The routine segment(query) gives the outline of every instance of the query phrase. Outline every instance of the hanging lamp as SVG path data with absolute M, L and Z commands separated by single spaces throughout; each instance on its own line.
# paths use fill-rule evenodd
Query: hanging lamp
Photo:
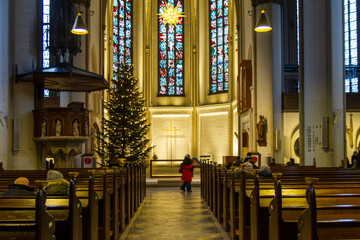
M 271 31 L 272 29 L 272 27 L 271 27 L 267 16 L 265 12 L 265 9 L 261 9 L 260 11 L 261 13 L 259 17 L 256 25 L 254 30 L 257 32 L 264 32 Z
M 71 33 L 78 35 L 83 35 L 88 34 L 88 31 L 84 21 L 81 15 L 81 12 L 78 12 L 76 17 L 72 28 Z

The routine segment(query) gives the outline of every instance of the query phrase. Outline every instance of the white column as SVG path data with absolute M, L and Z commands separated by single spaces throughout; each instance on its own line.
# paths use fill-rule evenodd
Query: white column
M 284 135 L 283 128 L 282 100 L 282 88 L 283 76 L 282 45 L 282 37 L 281 6 L 278 4 L 272 4 L 272 16 L 271 20 L 272 30 L 272 46 L 273 52 L 272 56 L 273 66 L 273 126 L 273 148 L 275 161 L 278 163 L 283 163 L 283 155 L 284 149 L 282 145 L 282 136 Z M 275 138 L 277 129 L 279 131 L 278 140 Z M 280 141 L 279 142 L 278 146 L 276 141 Z
M 10 5 L 9 0 L 0 1 L 0 53 L 1 51 L 0 58 L 0 116 L 1 120 L 4 121 L 9 115 L 8 100 L 9 102 L 9 90 L 10 72 L 10 68 L 9 64 L 10 60 L 9 55 L 9 41 L 10 43 L 9 34 L 9 17 Z M 5 170 L 7 167 L 7 161 L 8 156 L 7 152 L 8 148 L 8 132 L 10 128 L 8 122 L 2 122 L 0 125 L 0 159 L 2 159 Z
M 344 78 L 345 78 L 343 69 L 344 59 L 344 49 L 343 44 L 344 40 L 343 29 L 343 1 L 331 0 L 331 7 L 330 11 L 331 15 L 331 22 L 330 20 L 331 28 L 331 57 L 330 70 L 332 86 L 331 92 L 332 96 L 332 113 L 334 118 L 330 125 L 332 128 L 332 136 L 330 146 L 333 150 L 334 165 L 339 166 L 341 162 L 340 161 L 345 158 L 346 141 L 345 140 L 345 110 L 346 112 L 344 97 L 345 99 Z M 338 118 L 336 119 L 337 114 Z
M 256 33 L 256 83 L 257 89 L 256 93 L 257 103 L 255 120 L 255 124 L 259 122 L 259 116 L 262 115 L 266 118 L 267 122 L 266 126 L 267 130 L 266 134 L 267 146 L 261 146 L 258 145 L 257 150 L 261 153 L 264 160 L 268 157 L 275 157 L 277 162 L 283 161 L 283 155 L 281 150 L 275 152 L 275 130 L 279 129 L 282 136 L 282 117 L 281 104 L 282 82 L 282 68 L 281 23 L 281 5 L 271 3 L 269 4 L 259 5 L 256 9 L 256 18 L 257 20 L 261 9 L 264 8 L 271 24 L 273 30 L 268 32 Z M 254 137 L 257 138 L 257 132 Z
M 341 5 L 342 1 L 310 0 L 304 0 L 304 106 L 304 111 L 305 165 L 312 165 L 315 157 L 317 166 L 335 166 L 335 160 L 337 162 L 343 159 L 344 143 L 344 118 L 340 119 L 338 123 L 334 124 L 333 119 L 337 109 L 344 110 L 343 66 L 342 6 Z M 324 129 L 322 122 L 323 117 L 329 117 L 329 129 Z M 324 147 L 326 144 L 323 133 L 327 133 L 329 141 L 329 147 Z

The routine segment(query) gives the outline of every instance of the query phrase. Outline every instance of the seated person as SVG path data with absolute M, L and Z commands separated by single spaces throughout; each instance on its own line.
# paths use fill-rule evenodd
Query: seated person
M 249 161 L 249 160 L 253 159 L 250 152 L 248 152 L 244 160 L 244 163 Z
M 358 156 L 358 152 L 356 151 L 354 151 L 352 156 L 351 157 L 351 162 L 350 164 L 348 158 L 347 161 L 347 167 L 349 168 L 356 167 L 356 161 L 358 157 L 357 154 Z
M 29 181 L 27 178 L 23 177 L 18 177 L 14 182 L 14 183 L 9 185 L 9 189 L 4 192 L 1 196 L 35 196 L 34 191 L 34 189 L 29 187 Z
M 266 177 L 272 177 L 272 171 L 271 171 L 269 166 L 267 165 L 261 165 L 260 167 L 260 171 L 259 176 Z
M 255 164 L 255 160 L 252 158 L 247 161 L 247 162 L 251 163 L 253 165 L 253 169 L 259 169 L 259 167 Z
M 285 164 L 288 166 L 294 166 L 295 164 L 294 159 L 292 158 L 290 158 L 290 161 Z
M 48 185 L 47 186 L 45 189 L 48 196 L 64 196 L 69 195 L 69 182 L 63 178 L 63 174 L 61 172 L 53 170 L 49 170 L 47 174 Z
M 235 161 L 233 165 L 234 166 L 241 166 L 239 165 L 244 163 L 242 162 L 240 157 L 238 156 L 237 156 Z
M 251 163 L 247 162 L 245 162 L 243 168 L 245 176 L 245 178 L 252 178 L 254 175 L 253 170 L 252 172 L 253 168 L 253 165 Z M 240 177 L 241 175 L 241 168 L 235 168 L 234 173 L 235 171 L 235 176 Z

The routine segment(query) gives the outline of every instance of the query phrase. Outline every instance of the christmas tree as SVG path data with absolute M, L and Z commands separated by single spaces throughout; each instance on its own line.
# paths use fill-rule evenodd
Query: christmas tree
M 132 66 L 120 66 L 114 75 L 111 88 L 108 93 L 108 99 L 105 103 L 106 115 L 103 121 L 103 133 L 101 137 L 103 147 L 98 153 L 103 157 L 104 165 L 109 165 L 116 164 L 118 159 L 123 158 L 130 162 L 146 159 L 151 149 L 148 145 L 149 140 L 147 136 L 149 129 L 149 125 L 146 119 L 146 112 L 144 106 L 144 100 L 138 86 L 138 80 L 132 76 Z

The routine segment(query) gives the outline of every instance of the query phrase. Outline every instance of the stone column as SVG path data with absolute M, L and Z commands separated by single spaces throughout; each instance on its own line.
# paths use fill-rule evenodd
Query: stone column
M 10 47 L 10 42 L 9 35 L 10 37 L 9 26 L 9 19 L 10 5 L 9 0 L 0 1 L 0 53 L 0 87 L 1 91 L 0 96 L 0 143 L 0 159 L 2 159 L 4 168 L 7 169 L 7 161 L 8 156 L 7 152 L 8 148 L 8 131 L 11 130 L 8 122 L 9 110 L 8 106 L 9 96 L 10 67 L 9 65 L 10 61 L 9 51 Z
M 317 166 L 337 166 L 344 157 L 344 119 L 342 111 L 344 111 L 344 96 L 343 43 L 343 24 L 342 19 L 343 11 L 342 1 L 330 0 L 332 1 L 320 0 L 316 1 L 308 0 L 303 0 L 304 48 L 304 77 L 303 81 L 304 85 L 304 89 L 303 93 L 304 99 L 304 129 L 299 130 L 304 132 L 304 165 L 312 165 L 315 157 Z M 341 116 L 334 124 L 334 118 L 338 111 Z
M 346 160 L 346 153 L 345 126 L 346 122 L 345 118 L 346 114 L 346 107 L 344 83 L 345 78 L 343 69 L 344 63 L 344 49 L 343 45 L 344 41 L 343 28 L 343 1 L 331 0 L 330 13 L 331 18 L 330 22 L 331 26 L 331 62 L 330 64 L 331 78 L 332 110 L 330 117 L 330 120 L 332 116 L 333 118 L 330 130 L 331 141 L 330 142 L 330 148 L 333 149 L 333 154 L 334 166 L 339 166 L 342 159 Z
M 265 163 L 267 156 L 271 158 L 275 157 L 277 162 L 283 162 L 281 147 L 276 151 L 275 138 L 275 131 L 279 129 L 281 135 L 283 135 L 282 128 L 282 115 L 281 104 L 282 82 L 282 63 L 281 26 L 281 6 L 276 3 L 267 3 L 269 4 L 258 5 L 256 8 L 256 20 L 258 17 L 262 8 L 266 9 L 266 13 L 272 27 L 272 31 L 259 33 L 255 33 L 256 53 L 255 60 L 256 58 L 256 96 L 257 100 L 256 104 L 255 121 L 256 125 L 259 121 L 260 115 L 264 116 L 266 121 L 265 123 L 266 145 L 258 143 L 257 151 L 262 154 L 263 163 Z M 255 133 L 255 137 L 258 138 L 258 133 Z

